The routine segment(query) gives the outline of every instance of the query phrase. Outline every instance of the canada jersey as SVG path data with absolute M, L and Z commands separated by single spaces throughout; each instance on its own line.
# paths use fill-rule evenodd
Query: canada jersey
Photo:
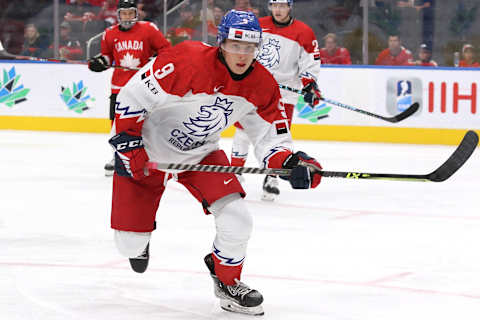
M 251 72 L 241 80 L 233 80 L 224 64 L 220 61 L 218 49 L 196 41 L 185 41 L 163 52 L 134 75 L 118 95 L 115 122 L 116 132 L 126 131 L 143 137 L 145 148 L 150 159 L 160 162 L 196 164 L 211 152 L 219 149 L 220 133 L 239 120 L 254 145 L 257 158 L 267 167 L 279 167 L 283 159 L 290 154 L 293 147 L 286 116 L 280 105 L 280 92 L 272 75 L 261 64 L 256 64 Z M 284 155 L 278 157 L 279 152 Z
M 107 28 L 104 32 L 101 44 L 101 54 L 109 58 L 109 63 L 130 68 L 137 68 L 141 67 L 147 63 L 150 57 L 164 48 L 171 46 L 161 32 L 154 24 L 149 22 L 139 21 L 132 28 L 127 31 L 121 31 L 117 25 Z M 113 73 L 112 80 L 112 93 L 118 93 L 119 91 L 135 73 L 137 71 L 132 71 L 116 68 Z
M 320 58 L 318 46 L 318 42 L 312 29 L 304 23 L 295 19 L 289 26 L 277 26 L 270 15 L 259 19 L 262 30 L 262 46 L 259 54 L 257 60 L 271 72 L 278 83 L 284 85 L 296 88 L 302 88 L 301 78 L 314 78 L 317 82 L 320 72 Z M 283 89 L 281 92 L 285 102 L 291 104 L 296 104 L 298 95 Z

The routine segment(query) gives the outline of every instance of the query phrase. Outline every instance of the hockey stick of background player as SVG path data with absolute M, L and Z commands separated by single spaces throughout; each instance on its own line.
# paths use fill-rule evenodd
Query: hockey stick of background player
M 51 62 L 64 63 L 77 64 L 88 65 L 88 61 L 74 60 L 63 59 L 47 58 L 40 58 L 28 56 L 16 55 L 8 53 L 3 47 L 0 41 L 0 59 L 16 60 L 23 61 L 30 61 Z M 131 71 L 137 71 L 141 68 L 134 68 L 119 66 L 111 66 L 111 68 L 121 69 Z
M 446 180 L 450 177 L 466 162 L 477 147 L 479 138 L 475 132 L 470 130 L 466 133 L 458 147 L 442 165 L 432 172 L 428 174 L 395 174 L 356 172 L 324 171 L 325 170 L 314 172 L 324 177 L 333 178 L 362 179 L 400 181 L 437 182 L 441 182 Z M 215 172 L 243 174 L 241 173 L 254 174 L 272 174 L 276 175 L 287 176 L 291 173 L 291 169 L 269 169 L 246 167 L 206 165 L 175 164 L 173 163 L 165 164 L 153 162 L 148 162 L 146 168 L 154 170 L 171 170 L 192 171 Z
M 47 58 L 41 58 L 25 56 L 14 55 L 14 59 L 16 60 L 27 61 L 32 61 L 51 62 L 62 63 L 77 64 L 88 65 L 88 61 L 74 60 L 63 59 Z M 141 68 L 134 68 L 119 66 L 113 65 L 115 66 L 110 66 L 110 68 L 121 69 L 129 71 L 137 71 Z
M 399 114 L 395 116 L 391 117 L 386 117 L 376 114 L 348 105 L 323 97 L 320 99 L 328 103 L 340 107 L 353 111 L 361 113 L 365 115 L 371 116 L 388 122 L 395 123 L 403 120 L 408 117 L 414 113 L 419 109 L 419 103 L 414 103 L 405 110 Z M 280 88 L 299 94 L 303 94 L 301 90 L 293 88 L 283 85 L 279 84 Z

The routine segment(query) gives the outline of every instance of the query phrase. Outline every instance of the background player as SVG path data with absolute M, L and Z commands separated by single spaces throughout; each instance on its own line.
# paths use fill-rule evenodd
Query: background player
M 304 99 L 308 104 L 317 105 L 321 96 L 316 82 L 320 71 L 320 58 L 317 40 L 312 29 L 304 23 L 293 18 L 292 13 L 293 0 L 269 0 L 269 7 L 272 16 L 264 17 L 259 19 L 264 34 L 264 38 L 261 50 L 257 60 L 271 72 L 278 83 L 296 88 L 303 85 Z M 247 158 L 251 139 L 242 129 L 240 125 L 236 124 L 237 129 L 233 141 L 231 156 L 232 166 L 244 166 Z M 266 176 L 263 183 L 263 192 L 262 199 L 272 201 L 279 194 L 278 183 L 276 176 Z M 289 121 L 288 125 L 291 126 L 294 107 L 298 99 L 298 95 L 282 89 L 282 103 Z
M 95 72 L 101 72 L 106 70 L 113 64 L 127 68 L 138 69 L 147 63 L 151 57 L 170 45 L 156 25 L 150 22 L 138 21 L 137 0 L 119 0 L 117 12 L 119 24 L 110 27 L 105 30 L 103 36 L 101 43 L 101 53 L 97 55 L 89 60 L 89 69 Z M 116 68 L 113 73 L 111 82 L 110 110 L 109 114 L 111 121 L 114 119 L 116 97 L 119 91 L 135 73 L 137 70 L 129 70 Z M 105 165 L 105 175 L 109 176 L 113 175 L 113 160 Z
M 319 162 L 302 152 L 293 153 L 292 139 L 287 126 L 288 121 L 281 105 L 278 85 L 270 73 L 254 60 L 261 42 L 261 30 L 258 20 L 253 13 L 231 10 L 222 20 L 218 28 L 217 47 L 194 41 L 186 41 L 164 51 L 135 74 L 122 89 L 117 98 L 115 121 L 116 135 L 109 140 L 115 151 L 115 172 L 113 180 L 112 211 L 111 221 L 117 247 L 122 254 L 130 258 L 131 267 L 137 272 L 144 272 L 148 266 L 150 237 L 154 229 L 156 212 L 170 174 L 162 171 L 153 171 L 146 177 L 144 169 L 148 160 L 166 163 L 229 165 L 228 157 L 219 147 L 220 133 L 238 120 L 254 144 L 256 156 L 265 167 L 292 168 L 292 174 L 288 179 L 294 189 L 315 188 L 320 182 L 321 176 L 310 173 L 310 167 L 321 169 Z M 263 314 L 262 295 L 239 281 L 252 228 L 252 217 L 243 199 L 245 192 L 233 173 L 180 172 L 174 176 L 202 205 L 204 213 L 214 215 L 217 232 L 212 251 L 204 258 L 214 281 L 215 295 L 220 298 L 222 308 L 230 311 L 258 315 Z

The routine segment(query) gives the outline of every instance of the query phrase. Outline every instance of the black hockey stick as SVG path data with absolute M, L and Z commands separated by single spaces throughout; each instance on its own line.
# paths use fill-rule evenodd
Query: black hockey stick
M 414 113 L 419 109 L 419 104 L 415 102 L 405 110 L 399 114 L 395 116 L 391 117 L 386 117 L 376 114 L 348 105 L 323 97 L 322 96 L 321 100 L 333 105 L 370 116 L 386 121 L 393 123 L 399 122 L 410 116 Z M 301 90 L 293 88 L 280 84 L 279 87 L 286 90 L 299 94 L 303 94 Z
M 76 60 L 63 59 L 49 58 L 41 58 L 29 56 L 16 55 L 8 53 L 3 47 L 0 41 L 0 60 L 4 59 L 7 60 L 31 61 L 48 62 L 66 63 L 73 64 L 77 64 L 88 65 L 88 61 Z M 141 68 L 137 68 L 118 66 L 114 65 L 109 67 L 111 68 L 120 69 L 128 71 L 137 71 Z
M 438 168 L 434 171 L 428 174 L 390 174 L 376 173 L 354 172 L 326 171 L 316 171 L 315 174 L 319 174 L 324 177 L 333 178 L 360 179 L 386 180 L 395 181 L 441 182 L 446 180 L 454 174 L 469 158 L 474 151 L 478 144 L 478 135 L 473 131 L 468 131 L 459 145 L 449 158 Z M 291 169 L 268 169 L 248 167 L 220 166 L 216 165 L 186 164 L 163 163 L 149 162 L 146 168 L 156 170 L 171 170 L 192 171 L 213 172 L 241 174 L 245 173 L 250 174 L 269 174 L 287 176 L 291 174 Z

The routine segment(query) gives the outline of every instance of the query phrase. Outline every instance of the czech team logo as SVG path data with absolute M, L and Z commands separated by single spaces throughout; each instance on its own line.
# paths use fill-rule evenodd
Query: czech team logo
M 87 92 L 87 87 L 85 87 L 82 80 L 77 83 L 73 83 L 72 88 L 66 87 L 61 86 L 61 92 L 60 96 L 62 100 L 68 108 L 70 110 L 80 114 L 87 110 L 91 108 L 91 102 L 95 101 L 95 98 L 91 97 Z
M 197 116 L 193 117 L 190 117 L 189 122 L 183 122 L 184 125 L 188 130 L 187 134 L 196 137 L 206 137 L 209 135 L 220 131 L 226 127 L 228 123 L 228 117 L 232 114 L 233 110 L 231 106 L 233 102 L 228 101 L 228 99 L 224 99 L 217 97 L 214 104 L 201 106 Z
M 280 48 L 279 41 L 271 38 L 267 40 L 269 41 L 265 43 L 264 43 L 259 54 L 257 58 L 257 61 L 267 68 L 272 68 L 276 66 L 280 63 Z
M 392 115 L 394 115 L 404 111 L 414 103 L 418 102 L 421 107 L 422 105 L 422 95 L 423 89 L 421 80 L 417 78 L 390 78 L 387 82 L 387 99 L 386 103 L 387 107 L 387 111 Z M 419 112 L 418 112 L 412 116 L 418 116 Z
M 0 104 L 4 104 L 9 107 L 11 107 L 27 100 L 26 96 L 29 93 L 30 89 L 24 88 L 23 84 L 19 83 L 20 75 L 16 74 L 15 67 L 12 67 L 8 72 L 3 68 L 3 79 L 0 78 Z

